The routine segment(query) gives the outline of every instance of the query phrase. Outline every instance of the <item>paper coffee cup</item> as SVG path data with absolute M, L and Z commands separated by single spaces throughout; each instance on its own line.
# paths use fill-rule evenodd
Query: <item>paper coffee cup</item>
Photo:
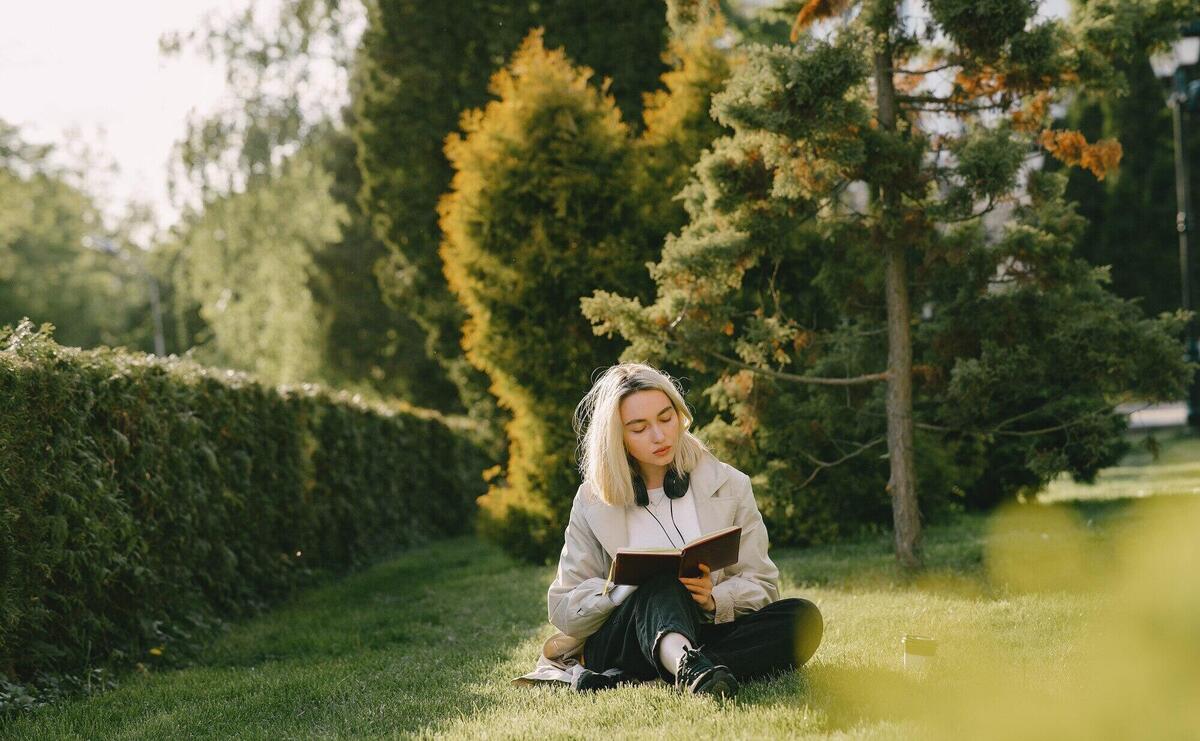
M 900 639 L 904 650 L 904 668 L 911 670 L 921 670 L 927 667 L 933 660 L 936 653 L 937 643 L 932 637 L 917 635 L 907 634 Z

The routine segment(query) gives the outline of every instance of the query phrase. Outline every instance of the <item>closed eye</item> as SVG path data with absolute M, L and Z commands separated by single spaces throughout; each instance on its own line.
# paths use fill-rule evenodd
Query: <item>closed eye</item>
M 645 431 L 646 427 L 646 419 L 636 419 L 624 423 L 627 428 L 632 432 L 636 433 Z M 659 411 L 659 420 L 664 423 L 670 421 L 674 416 L 674 410 L 670 405 Z M 639 427 L 634 427 L 631 425 L 642 425 Z

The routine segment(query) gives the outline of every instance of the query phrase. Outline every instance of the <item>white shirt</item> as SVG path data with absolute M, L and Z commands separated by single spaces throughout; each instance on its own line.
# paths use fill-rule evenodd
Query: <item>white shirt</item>
M 692 493 L 690 487 L 683 497 L 672 500 L 666 497 L 664 488 L 648 489 L 649 507 L 635 506 L 629 510 L 627 522 L 629 538 L 628 546 L 632 548 L 680 548 L 699 537 L 701 533 Z

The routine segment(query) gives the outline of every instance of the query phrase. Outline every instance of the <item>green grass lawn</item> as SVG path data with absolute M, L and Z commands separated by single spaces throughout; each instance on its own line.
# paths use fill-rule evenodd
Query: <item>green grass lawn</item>
M 1153 438 L 1159 449 L 1155 456 L 1145 434 L 1131 435 L 1130 439 L 1134 446 L 1133 450 L 1123 458 L 1119 465 L 1102 471 L 1093 485 L 1075 483 L 1067 477 L 1057 480 L 1039 495 L 1039 500 L 1045 502 L 1085 499 L 1097 500 L 1108 499 L 1143 498 L 1148 496 L 1182 494 L 1200 494 L 1200 438 L 1177 432 L 1159 432 Z
M 805 596 L 818 604 L 827 622 L 823 644 L 804 670 L 745 686 L 736 701 L 724 703 L 678 695 L 664 685 L 635 686 L 583 697 L 563 688 L 515 687 L 508 680 L 530 669 L 549 628 L 544 597 L 554 569 L 516 564 L 487 543 L 461 538 L 415 549 L 348 578 L 310 590 L 261 618 L 238 625 L 209 646 L 195 666 L 179 669 L 155 668 L 123 678 L 119 688 L 0 721 L 0 736 L 16 739 L 214 737 L 270 738 L 435 736 L 528 738 L 563 737 L 769 738 L 807 736 L 831 738 L 1195 737 L 1200 734 L 1200 661 L 1200 584 L 1196 542 L 1200 519 L 1193 497 L 1159 497 L 1151 502 L 1030 503 L 987 518 L 971 516 L 926 530 L 927 572 L 911 577 L 896 569 L 886 537 L 810 549 L 774 549 L 785 596 Z M 908 632 L 932 635 L 940 641 L 937 662 L 924 674 L 904 671 L 899 637 Z

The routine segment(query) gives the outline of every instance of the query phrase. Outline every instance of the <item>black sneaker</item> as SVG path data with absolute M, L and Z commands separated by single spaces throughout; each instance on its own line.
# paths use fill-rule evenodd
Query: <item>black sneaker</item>
M 676 676 L 676 688 L 695 694 L 708 694 L 720 697 L 734 697 L 739 689 L 739 683 L 727 667 L 723 665 L 715 665 L 696 648 L 687 648 L 681 658 Z

